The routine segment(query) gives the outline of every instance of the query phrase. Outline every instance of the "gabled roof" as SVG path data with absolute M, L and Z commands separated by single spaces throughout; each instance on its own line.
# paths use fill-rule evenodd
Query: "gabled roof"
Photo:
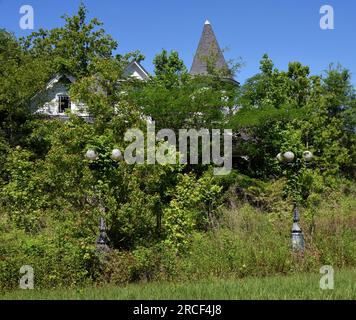
M 76 80 L 76 78 L 68 74 L 64 74 L 66 73 L 62 74 L 56 74 L 46 85 L 46 89 L 48 89 L 50 88 L 61 79 L 64 78 L 68 79 L 71 83 L 74 83 Z
M 74 83 L 76 80 L 77 79 L 73 76 L 65 73 L 57 73 L 47 82 L 44 88 L 36 92 L 33 97 L 30 98 L 30 101 L 34 101 L 38 96 L 41 92 L 51 89 L 54 85 L 62 79 L 64 78 L 68 80 L 70 83 Z
M 147 80 L 151 77 L 150 76 L 149 74 L 141 64 L 135 60 L 128 64 L 124 71 L 124 75 L 125 77 L 129 77 L 131 76 L 140 78 L 142 80 Z
M 124 71 L 124 76 L 127 77 L 133 76 L 136 71 L 142 80 L 147 80 L 150 76 L 149 74 L 140 63 L 134 60 L 135 61 L 133 61 L 127 65 Z M 77 79 L 73 76 L 69 74 L 65 73 L 57 73 L 47 82 L 46 86 L 46 90 L 50 88 L 56 83 L 62 79 L 65 78 L 71 83 L 75 83 Z
M 124 76 L 126 77 L 135 76 L 143 80 L 145 80 L 149 79 L 150 75 L 149 74 L 140 63 L 136 61 L 133 61 L 127 65 L 124 71 Z M 47 90 L 53 87 L 53 85 L 60 81 L 62 79 L 66 79 L 71 83 L 75 83 L 77 79 L 73 76 L 69 74 L 65 73 L 56 73 L 46 84 L 44 90 Z M 32 99 L 36 96 L 40 92 L 38 92 Z
M 195 75 L 204 75 L 208 74 L 207 59 L 210 57 L 216 61 L 214 61 L 216 69 L 221 69 L 228 70 L 228 66 L 226 62 L 222 52 L 220 48 L 210 22 L 207 20 L 205 23 L 203 30 L 195 56 L 191 67 L 190 74 Z

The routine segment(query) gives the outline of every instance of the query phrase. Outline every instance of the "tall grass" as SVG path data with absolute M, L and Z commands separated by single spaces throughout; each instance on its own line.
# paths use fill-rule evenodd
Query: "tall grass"
M 192 279 L 204 279 L 208 277 L 220 277 L 233 276 L 239 278 L 247 276 L 261 276 L 296 273 L 301 272 L 316 272 L 324 265 L 331 265 L 335 268 L 350 267 L 356 266 L 356 202 L 354 197 L 349 196 L 337 199 L 333 198 L 314 209 L 301 209 L 301 226 L 304 231 L 306 246 L 304 253 L 300 254 L 293 253 L 291 249 L 291 237 L 292 215 L 291 211 L 265 213 L 245 204 L 238 209 L 225 211 L 218 227 L 207 233 L 196 233 L 193 238 L 190 254 L 178 260 L 177 274 L 179 278 Z
M 301 226 L 305 234 L 306 248 L 303 254 L 292 253 L 291 245 L 292 208 L 276 208 L 268 212 L 257 209 L 247 204 L 243 204 L 232 210 L 225 210 L 213 228 L 206 232 L 195 232 L 189 237 L 190 245 L 186 253 L 178 255 L 163 243 L 150 247 L 141 247 L 129 252 L 121 251 L 113 251 L 105 266 L 98 267 L 89 263 L 91 258 L 85 245 L 75 245 L 69 241 L 65 247 L 59 234 L 50 241 L 43 236 L 34 238 L 21 234 L 2 233 L 4 241 L 0 241 L 0 291 L 8 291 L 18 287 L 20 275 L 19 270 L 23 264 L 32 264 L 35 271 L 35 287 L 40 288 L 64 288 L 106 283 L 122 286 L 132 282 L 159 281 L 171 281 L 176 283 L 197 282 L 216 279 L 242 279 L 248 277 L 265 277 L 306 273 L 318 273 L 322 265 L 330 265 L 337 269 L 356 268 L 356 196 L 335 194 L 329 195 L 327 200 L 313 207 L 301 208 Z M 91 267 L 95 272 L 89 273 Z
M 33 299 L 42 300 L 49 299 L 53 300 L 60 299 L 99 299 L 122 300 L 132 299 L 145 300 L 163 300 L 198 299 L 202 300 L 207 299 L 211 300 L 266 299 L 274 300 L 279 299 L 356 299 L 356 270 L 343 270 L 335 272 L 334 290 L 322 290 L 319 285 L 321 276 L 320 274 L 300 274 L 289 276 L 278 276 L 263 278 L 251 278 L 227 280 L 218 280 L 198 282 L 178 283 L 164 283 L 158 282 L 143 284 L 130 285 L 123 287 L 106 286 L 102 287 L 90 287 L 73 290 L 74 289 L 66 290 L 62 289 L 56 290 L 25 290 L 8 293 L 0 297 L 2 299 Z

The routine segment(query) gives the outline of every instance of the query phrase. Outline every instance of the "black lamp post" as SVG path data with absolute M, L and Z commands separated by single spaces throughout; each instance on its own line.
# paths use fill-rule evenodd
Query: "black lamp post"
M 108 243 L 109 245 L 109 239 L 106 232 L 106 225 L 104 217 L 100 217 L 99 228 L 99 236 L 96 242 L 97 250 L 101 252 L 108 252 L 110 249 Z M 85 157 L 90 161 L 96 161 L 99 157 L 97 152 L 96 151 L 92 149 L 88 149 L 86 153 L 85 152 Z M 114 161 L 118 161 L 123 159 L 121 152 L 119 149 L 113 149 L 111 153 L 111 159 Z
M 304 251 L 305 246 L 304 241 L 304 236 L 302 231 L 298 223 L 300 221 L 299 210 L 296 203 L 294 204 L 293 215 L 293 222 L 291 234 L 292 246 L 293 251 Z
M 108 247 L 109 239 L 106 233 L 106 226 L 105 221 L 103 217 L 100 217 L 99 230 L 99 236 L 96 242 L 97 247 L 98 251 L 107 252 L 110 250 L 109 245 Z
M 294 203 L 293 214 L 293 222 L 291 234 L 292 249 L 297 252 L 300 251 L 304 251 L 305 246 L 304 237 L 303 233 L 299 225 L 300 217 L 299 210 L 297 205 L 297 201 L 295 199 Z M 293 165 L 293 162 L 295 158 L 295 153 L 288 151 L 284 153 L 279 153 L 277 156 L 278 161 L 283 164 L 283 163 L 287 165 L 290 169 Z M 313 158 L 313 154 L 309 151 L 303 151 L 303 158 L 306 164 L 306 165 L 311 162 Z

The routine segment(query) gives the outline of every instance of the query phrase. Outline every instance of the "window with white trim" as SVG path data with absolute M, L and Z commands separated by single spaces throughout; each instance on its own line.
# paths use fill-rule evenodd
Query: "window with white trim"
M 70 98 L 69 96 L 64 94 L 60 94 L 59 96 L 58 94 L 58 107 L 59 113 L 63 113 L 68 109 L 70 109 L 71 105 Z

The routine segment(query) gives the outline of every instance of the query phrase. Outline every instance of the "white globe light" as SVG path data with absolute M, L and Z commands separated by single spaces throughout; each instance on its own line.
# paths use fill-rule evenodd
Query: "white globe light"
M 87 151 L 85 155 L 86 158 L 93 161 L 97 159 L 98 156 L 96 152 L 95 151 L 95 150 L 90 149 L 88 150 Z
M 112 159 L 117 161 L 122 159 L 123 158 L 120 150 L 118 149 L 113 149 L 112 152 L 111 157 Z
M 304 151 L 303 153 L 303 157 L 306 162 L 310 162 L 313 158 L 313 156 L 312 152 L 308 151 Z
M 284 159 L 288 162 L 292 162 L 294 160 L 295 156 L 293 152 L 289 151 L 285 152 L 283 155 Z
M 279 153 L 276 158 L 278 158 L 276 159 L 280 162 L 284 162 L 284 158 L 282 154 L 283 153 Z

